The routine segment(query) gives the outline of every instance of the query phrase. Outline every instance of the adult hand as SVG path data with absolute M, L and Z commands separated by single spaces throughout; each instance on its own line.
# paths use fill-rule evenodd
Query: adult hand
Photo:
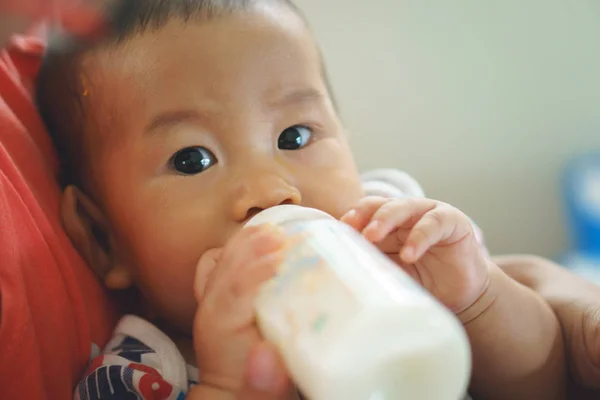
M 0 46 L 4 46 L 12 34 L 25 32 L 33 23 L 51 19 L 61 24 L 64 29 L 76 34 L 84 34 L 96 30 L 102 23 L 102 14 L 101 9 L 107 0 L 0 0 Z
M 493 260 L 509 275 L 514 279 L 537 292 L 550 304 L 557 316 L 561 325 L 565 340 L 566 354 L 571 373 L 573 390 L 569 398 L 600 398 L 600 287 L 576 275 L 552 262 L 539 257 L 529 256 L 501 256 Z
M 294 398 L 290 391 L 291 383 L 286 373 L 286 371 L 275 349 L 266 343 L 260 343 L 252 349 L 248 359 L 244 384 L 238 395 L 238 400 L 281 400 Z
M 211 386 L 201 385 L 195 386 L 186 397 L 190 400 L 295 400 L 299 399 L 296 392 L 293 387 L 284 367 L 274 348 L 264 342 L 258 342 L 250 351 L 247 358 L 244 378 L 242 384 L 236 393 L 225 391 Z

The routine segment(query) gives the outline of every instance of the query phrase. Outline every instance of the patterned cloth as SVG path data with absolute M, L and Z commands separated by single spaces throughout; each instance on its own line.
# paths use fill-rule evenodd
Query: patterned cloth
M 94 359 L 87 371 L 85 379 L 80 382 L 75 391 L 74 400 L 98 400 L 103 399 L 128 400 L 175 400 L 184 399 L 190 386 L 198 382 L 198 370 L 186 364 L 176 346 L 169 337 L 152 324 L 136 316 L 129 315 L 122 318 L 117 327 L 113 338 L 107 345 L 103 354 Z

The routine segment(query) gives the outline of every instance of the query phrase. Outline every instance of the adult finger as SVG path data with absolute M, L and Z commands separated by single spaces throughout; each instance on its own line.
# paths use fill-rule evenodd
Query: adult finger
M 288 399 L 292 390 L 294 390 L 285 368 L 277 352 L 272 346 L 265 342 L 261 342 L 252 349 L 249 355 L 247 362 L 244 384 L 239 393 L 237 399 L 240 400 L 278 400 Z

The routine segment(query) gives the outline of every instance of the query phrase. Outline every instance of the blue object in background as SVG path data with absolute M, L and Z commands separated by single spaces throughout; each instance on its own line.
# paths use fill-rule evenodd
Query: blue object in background
M 566 168 L 563 181 L 564 198 L 572 248 L 561 259 L 562 264 L 600 284 L 600 154 L 587 154 L 574 159 Z
M 592 154 L 579 157 L 574 160 L 567 166 L 564 177 L 564 194 L 572 241 L 573 251 L 600 258 L 600 154 Z

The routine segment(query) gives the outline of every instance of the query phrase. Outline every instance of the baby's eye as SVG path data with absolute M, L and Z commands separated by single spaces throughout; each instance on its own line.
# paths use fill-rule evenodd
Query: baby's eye
M 203 147 L 188 147 L 179 151 L 172 157 L 170 162 L 172 167 L 178 172 L 185 175 L 192 175 L 200 173 L 208 169 L 216 163 L 216 158 L 211 151 Z
M 281 133 L 278 139 L 278 148 L 282 150 L 297 150 L 302 148 L 306 146 L 309 142 L 312 136 L 312 132 L 310 128 L 301 125 L 297 125 L 286 129 Z

